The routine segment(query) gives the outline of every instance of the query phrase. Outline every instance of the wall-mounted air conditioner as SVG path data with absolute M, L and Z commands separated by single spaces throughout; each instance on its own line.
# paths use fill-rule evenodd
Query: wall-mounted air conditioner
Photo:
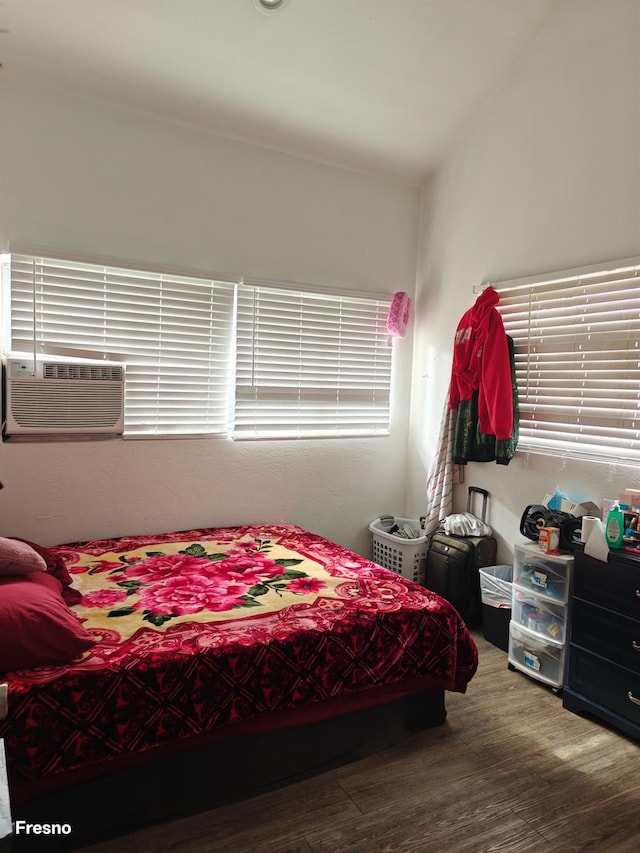
M 42 355 L 34 362 L 33 358 L 7 357 L 4 364 L 5 386 L 5 426 L 4 433 L 7 438 L 22 436 L 90 436 L 122 434 L 124 422 L 124 392 L 125 364 L 89 359 L 75 359 Z

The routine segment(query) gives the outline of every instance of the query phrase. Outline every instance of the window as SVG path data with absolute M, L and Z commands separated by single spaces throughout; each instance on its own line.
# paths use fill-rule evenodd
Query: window
M 226 434 L 228 430 L 229 396 L 233 370 L 232 360 L 234 283 L 50 258 L 12 254 L 9 314 L 9 347 L 12 352 L 31 353 L 35 350 L 42 353 L 83 356 L 103 356 L 127 362 L 125 395 L 125 434 Z
M 10 260 L 10 286 L 5 298 L 5 348 L 13 353 L 100 357 L 126 362 L 125 435 L 219 435 L 246 438 L 306 436 L 367 435 L 388 432 L 392 349 L 385 324 L 391 297 L 321 291 L 301 286 L 169 274 L 75 260 L 12 253 Z
M 256 282 L 240 284 L 238 302 L 235 423 L 234 436 L 238 438 L 297 436 L 365 435 L 388 432 L 392 350 L 385 324 L 390 304 L 389 297 L 364 298 L 360 296 L 304 290 Z
M 520 405 L 520 450 L 619 463 L 640 463 L 640 259 L 493 285 L 500 295 L 499 309 L 507 332 L 514 340 L 516 368 Z

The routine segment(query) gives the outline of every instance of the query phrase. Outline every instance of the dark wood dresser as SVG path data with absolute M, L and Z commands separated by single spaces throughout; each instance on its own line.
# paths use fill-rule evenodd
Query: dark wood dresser
M 584 554 L 582 546 L 577 546 L 575 553 L 572 594 L 570 601 L 570 630 L 566 682 L 563 694 L 563 706 L 573 712 L 590 714 L 640 740 L 640 558 L 625 551 L 610 551 L 606 563 Z

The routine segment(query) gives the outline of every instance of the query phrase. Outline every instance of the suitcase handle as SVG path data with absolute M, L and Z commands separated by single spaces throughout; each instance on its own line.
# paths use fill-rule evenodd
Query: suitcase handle
M 479 487 L 469 486 L 468 489 L 469 495 L 470 497 L 473 492 L 481 494 L 486 498 L 488 498 L 489 494 L 490 493 L 486 490 Z
M 486 523 L 487 505 L 489 494 L 487 490 L 477 487 L 469 486 L 468 491 L 467 512 L 471 512 L 471 507 L 473 494 L 476 493 L 481 494 L 483 498 L 482 509 L 481 520 Z

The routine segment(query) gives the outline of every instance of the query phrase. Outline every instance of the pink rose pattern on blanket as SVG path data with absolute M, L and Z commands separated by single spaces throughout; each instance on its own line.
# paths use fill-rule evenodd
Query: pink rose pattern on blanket
M 304 561 L 297 558 L 272 558 L 268 555 L 273 543 L 269 540 L 252 540 L 234 544 L 226 551 L 207 550 L 201 543 L 192 543 L 175 555 L 157 550 L 147 552 L 146 558 L 122 555 L 118 561 L 98 560 L 87 574 L 108 572 L 116 588 L 91 591 L 84 595 L 81 606 L 112 608 L 108 613 L 108 617 L 122 617 L 140 613 L 143 619 L 158 627 L 177 616 L 191 615 L 205 611 L 220 613 L 239 608 L 262 607 L 266 593 L 273 591 L 281 598 L 285 590 L 295 595 L 316 593 L 326 587 L 325 582 L 293 567 Z

